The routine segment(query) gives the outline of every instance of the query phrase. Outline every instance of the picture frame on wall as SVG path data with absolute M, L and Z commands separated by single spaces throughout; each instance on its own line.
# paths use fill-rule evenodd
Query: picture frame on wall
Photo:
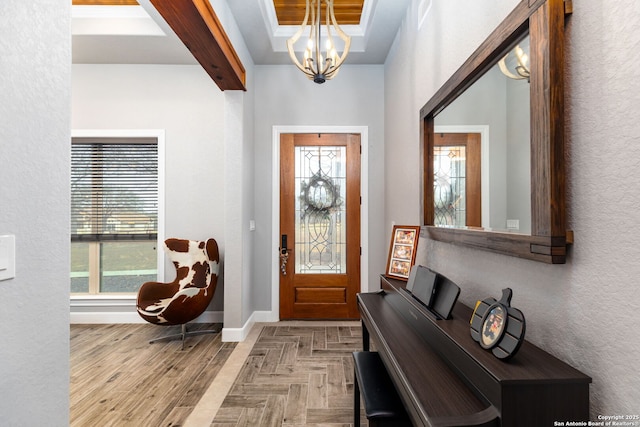
M 416 253 L 420 230 L 420 226 L 396 226 L 393 227 L 387 264 L 385 274 L 389 277 L 407 281 L 412 267 L 415 261 Z

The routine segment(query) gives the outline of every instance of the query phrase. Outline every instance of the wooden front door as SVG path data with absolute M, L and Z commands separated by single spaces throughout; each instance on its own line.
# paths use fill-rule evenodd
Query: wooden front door
M 355 296 L 360 289 L 360 134 L 282 134 L 280 141 L 281 168 L 280 177 L 280 319 L 351 319 L 359 317 Z
M 435 204 L 434 225 L 462 226 L 481 227 L 482 223 L 481 216 L 481 133 L 436 133 L 434 140 L 434 200 Z

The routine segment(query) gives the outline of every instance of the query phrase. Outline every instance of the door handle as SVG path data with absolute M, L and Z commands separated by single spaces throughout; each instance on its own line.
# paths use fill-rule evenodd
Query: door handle
M 281 242 L 279 258 L 280 256 L 280 268 L 283 275 L 286 275 L 286 267 L 289 255 L 289 251 L 287 245 L 287 236 L 288 235 L 284 234 L 281 237 Z

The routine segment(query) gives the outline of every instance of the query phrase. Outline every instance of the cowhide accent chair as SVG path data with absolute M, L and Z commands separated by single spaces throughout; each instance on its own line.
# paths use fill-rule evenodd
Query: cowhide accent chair
M 183 350 L 185 337 L 207 333 L 216 333 L 220 330 L 204 330 L 187 332 L 186 324 L 196 318 L 205 311 L 212 299 L 216 288 L 219 271 L 219 254 L 217 242 L 213 239 L 202 241 L 171 238 L 165 240 L 165 251 L 173 263 L 176 269 L 176 277 L 171 283 L 147 282 L 141 286 L 137 296 L 137 311 L 144 320 L 157 325 L 182 325 L 181 333 L 154 339 L 149 342 L 181 338 Z

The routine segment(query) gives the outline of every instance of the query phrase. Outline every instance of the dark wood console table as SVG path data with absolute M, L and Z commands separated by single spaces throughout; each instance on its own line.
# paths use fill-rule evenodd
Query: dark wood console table
M 406 291 L 406 282 L 381 276 L 381 292 L 358 294 L 358 303 L 363 325 L 363 349 L 369 350 L 369 339 L 374 343 L 414 425 L 419 426 L 471 426 L 540 427 L 553 426 L 555 421 L 587 421 L 589 417 L 589 386 L 591 378 L 530 343 L 525 341 L 517 354 L 507 362 L 497 359 L 471 338 L 469 321 L 473 310 L 458 301 L 450 319 L 441 321 Z

